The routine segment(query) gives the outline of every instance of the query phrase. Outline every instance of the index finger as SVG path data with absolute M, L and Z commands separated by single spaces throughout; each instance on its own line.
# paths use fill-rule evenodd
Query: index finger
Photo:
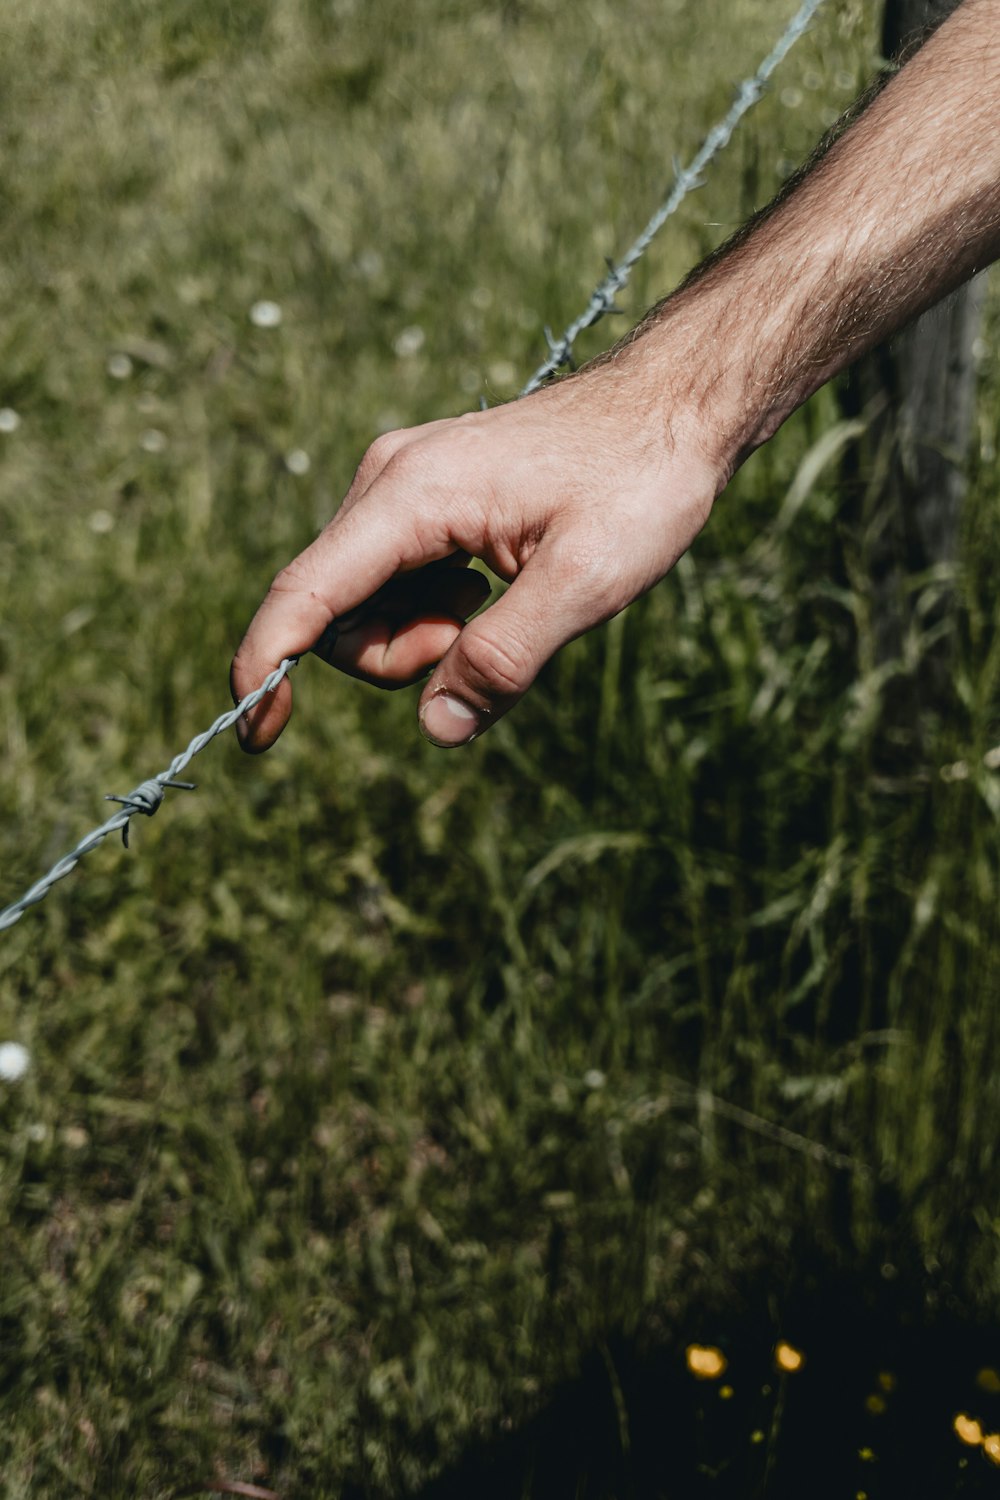
M 307 653 L 336 618 L 354 609 L 403 568 L 411 568 L 447 554 L 448 545 L 422 545 L 413 521 L 417 508 L 413 496 L 380 476 L 348 513 L 340 513 L 310 546 L 277 574 L 252 621 L 233 661 L 229 680 L 235 702 L 254 689 L 282 659 Z M 241 746 L 252 754 L 268 749 L 281 733 L 291 712 L 292 688 L 287 678 L 236 726 Z

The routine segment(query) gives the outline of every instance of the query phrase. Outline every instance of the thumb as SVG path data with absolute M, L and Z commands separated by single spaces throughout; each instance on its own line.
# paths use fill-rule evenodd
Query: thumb
M 510 709 L 529 688 L 544 665 L 560 647 L 606 617 L 592 588 L 568 586 L 565 567 L 554 568 L 551 556 L 539 548 L 500 600 L 465 626 L 424 687 L 419 708 L 420 727 L 427 738 L 440 747 L 452 748 L 469 742 Z

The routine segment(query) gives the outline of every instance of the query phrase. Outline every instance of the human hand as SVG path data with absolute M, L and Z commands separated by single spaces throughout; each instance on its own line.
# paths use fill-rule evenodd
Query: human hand
M 465 744 L 515 704 L 560 645 L 614 615 L 663 576 L 692 541 L 731 472 L 830 376 L 1000 254 L 1000 147 L 991 121 L 1000 92 L 1000 43 L 995 0 L 966 0 L 804 178 L 648 316 L 621 349 L 567 380 L 505 407 L 386 435 L 371 447 L 339 512 L 315 542 L 277 576 L 236 655 L 231 680 L 238 700 L 284 658 L 312 649 L 334 619 L 339 638 L 318 653 L 343 670 L 389 688 L 415 681 L 434 666 L 420 697 L 420 726 L 438 745 Z M 241 741 L 250 752 L 269 748 L 288 719 L 292 692 L 286 678 L 239 726 Z M 475 555 L 512 585 L 502 599 L 467 623 L 486 587 L 461 566 Z
M 434 667 L 419 699 L 420 728 L 434 743 L 450 748 L 470 741 L 515 704 L 559 646 L 619 612 L 665 574 L 702 528 L 723 479 L 677 411 L 666 415 L 664 386 L 631 345 L 623 354 L 514 404 L 384 435 L 369 448 L 340 510 L 316 540 L 277 575 L 236 654 L 231 675 L 234 700 L 250 692 L 281 659 L 313 649 L 332 620 L 338 624 L 335 644 L 316 649 L 332 666 L 386 688 L 414 683 Z M 290 716 L 291 687 L 287 679 L 237 726 L 242 748 L 255 753 L 270 748 Z M 489 592 L 485 578 L 464 566 L 474 556 L 512 586 L 491 607 L 470 620 Z

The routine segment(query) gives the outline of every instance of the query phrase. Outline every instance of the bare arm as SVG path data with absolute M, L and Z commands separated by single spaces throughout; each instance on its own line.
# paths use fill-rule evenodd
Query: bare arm
M 317 540 L 276 577 L 233 662 L 233 693 L 246 694 L 284 656 L 308 650 L 335 618 L 341 633 L 325 659 L 351 673 L 390 687 L 413 681 L 438 662 L 420 697 L 421 726 L 440 745 L 464 744 L 514 704 L 560 645 L 619 611 L 663 576 L 694 539 L 733 472 L 822 382 L 1000 254 L 1000 0 L 966 0 L 793 191 L 653 312 L 616 351 L 571 378 L 512 405 L 387 435 L 370 449 L 339 512 Z M 267 749 L 291 712 L 288 681 L 240 729 L 245 749 Z M 493 607 L 463 624 L 482 599 L 482 583 L 460 566 L 472 554 L 513 585 Z
M 784 419 L 827 379 L 990 262 L 1000 253 L 1000 9 L 996 0 L 967 0 L 788 196 L 783 196 L 751 231 L 645 320 L 639 331 L 667 336 L 672 318 L 674 338 L 695 340 L 714 327 L 721 350 L 714 388 L 705 394 L 716 420 L 727 406 L 732 468 L 776 431 Z

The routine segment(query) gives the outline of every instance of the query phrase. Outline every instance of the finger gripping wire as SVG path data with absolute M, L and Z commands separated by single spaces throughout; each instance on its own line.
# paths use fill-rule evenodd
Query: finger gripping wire
M 631 271 L 663 224 L 675 213 L 686 196 L 702 185 L 703 171 L 729 142 L 743 116 L 759 99 L 772 75 L 827 0 L 800 0 L 800 7 L 754 75 L 742 83 L 728 112 L 708 133 L 687 168 L 675 161 L 673 188 L 635 241 L 618 263 L 609 259 L 607 274 L 594 291 L 586 308 L 559 338 L 546 327 L 548 356 L 520 393 L 528 395 L 561 369 L 573 365 L 573 346 L 577 336 L 605 316 L 621 312 L 615 297 L 627 286 Z M 156 777 L 144 781 L 125 797 L 110 795 L 105 799 L 118 803 L 122 810 L 86 835 L 18 900 L 0 910 L 0 933 L 14 926 L 29 908 L 43 900 L 54 885 L 72 872 L 82 857 L 99 846 L 111 833 L 120 831 L 127 849 L 129 822 L 134 815 L 153 816 L 161 805 L 166 787 L 193 790 L 194 785 L 174 779 L 209 742 L 232 726 L 277 687 L 298 661 L 298 655 L 284 658 L 276 669 L 253 691 L 201 733 Z M 337 634 L 335 621 L 313 649 L 322 654 L 330 651 Z
M 165 787 L 188 790 L 194 790 L 196 784 L 169 779 L 161 781 L 155 778 L 151 778 L 144 781 L 125 797 L 109 794 L 104 799 L 122 804 L 130 817 L 139 814 L 150 817 L 154 815 L 163 801 Z M 128 848 L 129 821 L 125 821 L 121 830 L 124 847 Z

